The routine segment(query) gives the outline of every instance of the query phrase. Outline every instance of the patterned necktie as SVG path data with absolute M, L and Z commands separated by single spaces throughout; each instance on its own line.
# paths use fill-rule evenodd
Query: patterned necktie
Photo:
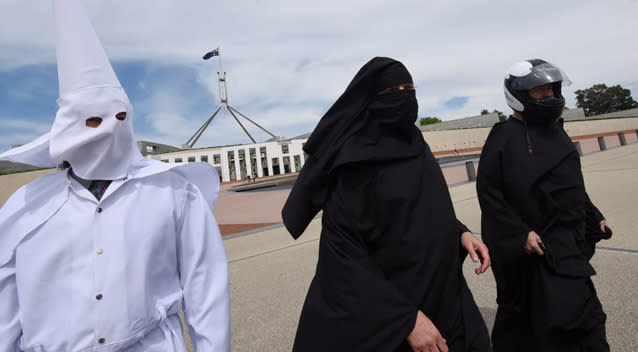
M 99 200 L 101 199 L 111 182 L 110 180 L 93 180 L 88 190 Z

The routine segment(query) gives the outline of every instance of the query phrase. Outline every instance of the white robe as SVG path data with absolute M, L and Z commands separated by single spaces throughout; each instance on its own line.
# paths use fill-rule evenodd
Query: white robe
M 0 352 L 31 351 L 186 351 L 181 325 L 177 313 L 183 309 L 195 351 L 230 351 L 230 305 L 227 260 L 218 226 L 212 214 L 213 198 L 190 181 L 178 169 L 142 161 L 142 165 L 126 179 L 113 181 L 100 202 L 64 170 L 42 177 L 18 190 L 0 211 L 0 258 Z M 213 170 L 210 177 L 217 177 Z

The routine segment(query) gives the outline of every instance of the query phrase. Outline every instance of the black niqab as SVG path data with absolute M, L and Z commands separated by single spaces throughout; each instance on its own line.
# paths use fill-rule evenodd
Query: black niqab
M 306 352 L 323 351 L 412 351 L 405 339 L 414 328 L 418 310 L 422 311 L 435 325 L 446 339 L 451 352 L 489 351 L 489 338 L 486 327 L 463 277 L 462 264 L 465 253 L 460 244 L 461 233 L 469 230 L 457 221 L 444 177 L 437 162 L 416 126 L 417 106 L 414 90 L 399 90 L 379 95 L 379 91 L 412 81 L 402 63 L 386 58 L 375 58 L 364 66 L 344 93 L 319 123 L 305 147 L 310 155 L 282 211 L 284 222 L 293 237 L 298 238 L 319 209 L 323 209 L 321 234 L 317 267 L 301 313 L 293 350 Z
M 416 120 L 418 107 L 414 90 L 404 90 L 378 95 L 382 90 L 401 84 L 414 82 L 403 64 L 393 59 L 382 57 L 375 57 L 363 66 L 355 76 L 345 91 L 322 118 L 304 146 L 304 150 L 309 156 L 302 169 L 282 211 L 282 217 L 285 225 L 294 238 L 299 238 L 311 220 L 321 208 L 326 198 L 328 176 L 337 166 L 360 161 L 375 161 L 405 159 L 421 154 L 425 151 L 425 144 L 421 134 L 414 124 Z

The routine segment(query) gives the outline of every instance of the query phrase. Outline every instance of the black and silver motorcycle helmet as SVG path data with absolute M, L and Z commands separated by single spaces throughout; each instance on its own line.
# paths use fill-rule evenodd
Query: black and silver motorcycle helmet
M 548 122 L 557 120 L 561 115 L 565 104 L 565 100 L 561 92 L 562 85 L 568 86 L 572 83 L 567 77 L 562 70 L 552 64 L 540 59 L 531 59 L 514 64 L 509 70 L 504 79 L 504 92 L 508 106 L 518 113 L 528 122 L 533 123 Z M 539 100 L 532 99 L 529 94 L 529 90 L 536 87 L 544 85 L 552 82 L 553 97 L 545 97 Z

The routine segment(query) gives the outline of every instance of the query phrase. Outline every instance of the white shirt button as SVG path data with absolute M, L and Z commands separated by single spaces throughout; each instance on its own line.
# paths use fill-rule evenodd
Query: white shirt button
M 101 337 L 103 338 L 99 338 L 97 341 L 98 344 L 104 344 L 106 342 L 105 338 Z
M 103 254 L 104 250 L 102 248 L 98 248 L 96 251 L 97 254 L 99 255 Z

